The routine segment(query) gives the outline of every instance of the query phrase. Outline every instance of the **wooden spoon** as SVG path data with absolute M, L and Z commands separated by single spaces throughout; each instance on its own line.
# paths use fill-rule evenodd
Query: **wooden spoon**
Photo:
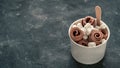
M 101 22 L 100 24 L 101 16 L 101 12 L 102 14 L 101 7 L 100 6 L 96 6 L 95 9 L 97 21 L 97 25 L 100 26 Z

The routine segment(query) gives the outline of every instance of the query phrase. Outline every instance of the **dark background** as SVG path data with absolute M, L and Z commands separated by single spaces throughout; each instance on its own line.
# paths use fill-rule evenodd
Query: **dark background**
M 0 0 L 0 68 L 119 68 L 120 66 L 120 33 L 120 10 L 119 3 L 120 5 L 120 0 L 69 0 Z M 101 6 L 102 10 L 102 20 L 109 26 L 111 33 L 111 35 L 107 45 L 107 48 L 106 53 L 104 59 L 100 62 L 96 64 L 92 65 L 84 65 L 76 62 L 72 57 L 70 51 L 70 43 L 68 35 L 68 29 L 71 23 L 76 20 L 80 18 L 84 17 L 88 15 L 95 17 L 95 13 L 94 9 L 96 5 L 97 5 Z

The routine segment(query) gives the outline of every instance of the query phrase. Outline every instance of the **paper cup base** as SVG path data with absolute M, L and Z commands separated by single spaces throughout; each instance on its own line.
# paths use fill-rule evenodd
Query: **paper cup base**
M 106 44 L 105 44 L 99 48 L 92 49 L 88 49 L 80 48 L 73 43 L 72 42 L 71 49 L 71 53 L 74 59 L 78 62 L 84 64 L 93 64 L 97 63 L 101 60 L 103 59 L 106 47 Z M 97 51 L 99 52 L 96 52 Z
M 103 59 L 104 56 L 100 58 L 96 61 L 92 62 L 90 62 L 78 61 L 77 58 L 74 57 L 74 55 L 71 56 L 79 63 L 87 65 L 95 64 L 99 62 Z

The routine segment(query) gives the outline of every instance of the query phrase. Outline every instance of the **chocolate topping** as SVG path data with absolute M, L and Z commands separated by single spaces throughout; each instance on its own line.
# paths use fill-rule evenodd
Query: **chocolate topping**
M 84 34 L 82 30 L 81 30 L 77 27 L 72 27 L 70 33 L 71 38 L 75 41 L 76 41 L 76 42 L 81 40 L 82 39 Z
M 89 41 L 93 42 L 97 42 L 96 43 L 98 46 L 101 42 L 103 37 L 103 33 L 99 30 L 92 30 L 90 35 L 89 36 Z

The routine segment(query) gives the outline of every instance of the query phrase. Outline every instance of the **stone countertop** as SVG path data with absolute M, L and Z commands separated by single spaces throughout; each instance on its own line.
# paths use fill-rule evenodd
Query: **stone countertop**
M 120 19 L 119 21 L 120 15 L 120 6 L 119 8 L 120 1 L 118 0 L 113 1 L 107 0 L 98 0 L 94 1 L 88 0 L 41 0 L 0 0 L 0 68 L 116 68 L 120 67 L 120 33 Z M 68 35 L 68 29 L 71 23 L 76 20 L 80 18 L 84 17 L 88 15 L 95 17 L 95 13 L 94 8 L 97 5 L 101 6 L 102 10 L 102 20 L 109 26 L 111 33 L 111 35 L 107 45 L 107 48 L 105 56 L 103 60 L 96 64 L 92 65 L 84 65 L 76 62 L 72 57 L 70 51 L 70 41 Z

